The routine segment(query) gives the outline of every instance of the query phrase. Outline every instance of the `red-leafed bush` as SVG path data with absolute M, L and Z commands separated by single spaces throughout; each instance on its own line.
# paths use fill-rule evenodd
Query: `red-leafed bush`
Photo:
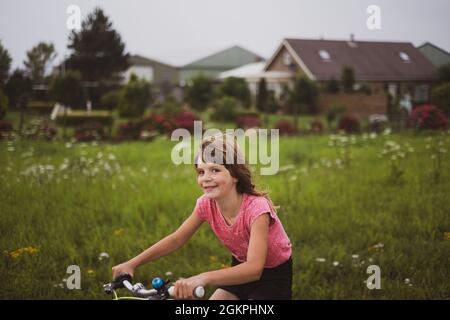
M 56 128 L 51 126 L 46 122 L 44 122 L 41 126 L 41 136 L 45 138 L 46 140 L 50 141 L 54 139 L 57 133 L 57 129 Z
M 295 133 L 295 128 L 293 123 L 287 120 L 280 120 L 275 124 L 274 128 L 277 129 L 279 129 L 279 134 L 282 135 L 291 135 Z
M 321 133 L 323 131 L 324 127 L 323 122 L 317 119 L 310 122 L 310 128 L 311 132 L 316 133 Z
M 75 129 L 75 138 L 77 142 L 88 142 L 97 140 L 101 140 L 105 138 L 105 134 L 104 129 L 102 124 L 97 122 L 89 122 Z
M 345 131 L 347 133 L 355 133 L 360 131 L 360 124 L 359 120 L 355 117 L 350 115 L 345 115 L 340 118 L 339 121 L 338 125 L 338 129 L 341 130 Z
M 194 113 L 190 111 L 181 111 L 181 112 L 175 115 L 173 119 L 176 128 L 183 128 L 188 130 L 191 132 L 195 131 L 194 130 L 194 121 L 198 120 L 198 118 L 195 113 Z
M 241 116 L 237 118 L 236 122 L 238 127 L 244 129 L 253 128 L 257 128 L 261 126 L 261 120 L 258 118 L 260 117 L 250 116 Z
M 446 129 L 448 126 L 448 120 L 442 110 L 435 106 L 430 104 L 425 104 L 417 107 L 413 109 L 408 122 L 410 127 L 413 127 L 419 129 Z
M 163 113 L 152 114 L 137 122 L 129 122 L 120 126 L 116 138 L 117 141 L 130 140 L 151 140 L 158 134 L 165 134 L 170 136 L 175 129 L 179 128 L 183 128 L 193 132 L 194 130 L 194 121 L 199 118 L 194 113 L 186 110 L 175 113 L 174 115 Z
M 13 130 L 13 126 L 12 126 L 11 122 L 7 121 L 0 121 L 0 132 L 9 132 Z
M 128 140 L 134 140 L 139 139 L 140 132 L 141 130 L 141 125 L 139 121 L 139 123 L 128 122 L 119 126 L 115 140 L 119 141 Z

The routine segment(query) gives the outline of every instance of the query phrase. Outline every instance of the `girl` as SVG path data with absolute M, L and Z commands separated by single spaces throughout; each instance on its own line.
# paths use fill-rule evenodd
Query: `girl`
M 252 180 L 251 173 L 236 142 L 232 137 L 221 134 L 204 139 L 194 161 L 197 172 L 197 181 L 204 193 L 198 200 L 192 213 L 177 230 L 134 258 L 126 262 L 112 268 L 113 278 L 121 272 L 126 272 L 133 275 L 135 268 L 142 264 L 158 259 L 182 247 L 191 237 L 204 221 L 208 222 L 216 235 L 230 251 L 232 255 L 231 267 L 207 272 L 185 279 L 178 280 L 175 284 L 174 296 L 178 299 L 192 298 L 193 290 L 198 286 L 213 285 L 219 287 L 209 299 L 216 300 L 247 299 L 291 299 L 292 274 L 291 243 L 267 194 L 256 190 Z

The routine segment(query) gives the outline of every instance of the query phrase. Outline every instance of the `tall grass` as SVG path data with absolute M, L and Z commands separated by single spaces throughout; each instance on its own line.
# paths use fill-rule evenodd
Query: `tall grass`
M 274 202 L 280 206 L 278 213 L 293 244 L 294 278 L 294 299 L 427 299 L 450 298 L 450 211 L 450 169 L 448 153 L 441 157 L 439 181 L 433 176 L 432 148 L 427 148 L 427 136 L 443 140 L 442 148 L 449 148 L 449 135 L 440 136 L 436 134 L 416 135 L 406 133 L 386 136 L 357 136 L 353 143 L 349 140 L 350 165 L 344 165 L 338 149 L 329 145 L 330 136 L 316 136 L 284 138 L 280 139 L 280 172 L 273 176 L 259 176 L 258 166 L 254 167 L 258 187 L 269 190 Z M 194 169 L 189 165 L 174 166 L 170 160 L 170 152 L 175 143 L 162 138 L 150 143 L 127 143 L 118 145 L 29 142 L 0 142 L 0 242 L 3 253 L 0 268 L 3 278 L 0 298 L 47 299 L 107 299 L 100 286 L 111 279 L 111 267 L 130 258 L 176 229 L 192 211 L 201 191 L 197 186 Z M 229 265 L 230 255 L 205 224 L 185 247 L 173 254 L 138 269 L 136 279 L 148 285 L 155 275 L 173 280 Z M 401 165 L 404 174 L 394 180 L 390 173 L 392 159 L 381 156 L 387 140 L 402 144 L 408 142 L 413 150 Z M 69 275 L 65 271 L 70 264 L 81 267 L 81 290 L 68 290 L 64 281 Z M 381 269 L 381 290 L 368 290 L 365 281 L 370 276 L 366 271 L 368 265 L 379 265 Z M 105 251 L 110 258 L 98 258 Z

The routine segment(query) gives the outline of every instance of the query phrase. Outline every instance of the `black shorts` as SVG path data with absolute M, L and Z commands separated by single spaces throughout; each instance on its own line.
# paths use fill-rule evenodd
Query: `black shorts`
M 260 279 L 256 281 L 238 285 L 224 286 L 220 286 L 218 287 L 237 296 L 241 300 L 292 300 L 292 256 L 286 262 L 274 268 L 264 268 L 263 272 Z M 231 266 L 235 266 L 241 263 L 233 256 Z

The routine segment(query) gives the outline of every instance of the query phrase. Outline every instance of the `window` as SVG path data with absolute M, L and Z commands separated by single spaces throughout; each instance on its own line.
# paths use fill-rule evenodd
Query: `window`
M 321 60 L 327 61 L 331 61 L 330 54 L 329 55 L 328 51 L 324 50 L 319 50 L 319 56 L 323 59 Z
M 287 52 L 285 52 L 283 56 L 283 63 L 284 65 L 289 66 L 291 65 L 292 61 L 291 55 Z
M 402 61 L 407 63 L 411 62 L 410 58 L 408 54 L 404 52 L 399 52 L 399 57 L 400 57 Z
M 414 102 L 417 103 L 421 103 L 428 102 L 429 100 L 429 85 L 423 84 L 419 85 L 416 85 L 414 88 Z

